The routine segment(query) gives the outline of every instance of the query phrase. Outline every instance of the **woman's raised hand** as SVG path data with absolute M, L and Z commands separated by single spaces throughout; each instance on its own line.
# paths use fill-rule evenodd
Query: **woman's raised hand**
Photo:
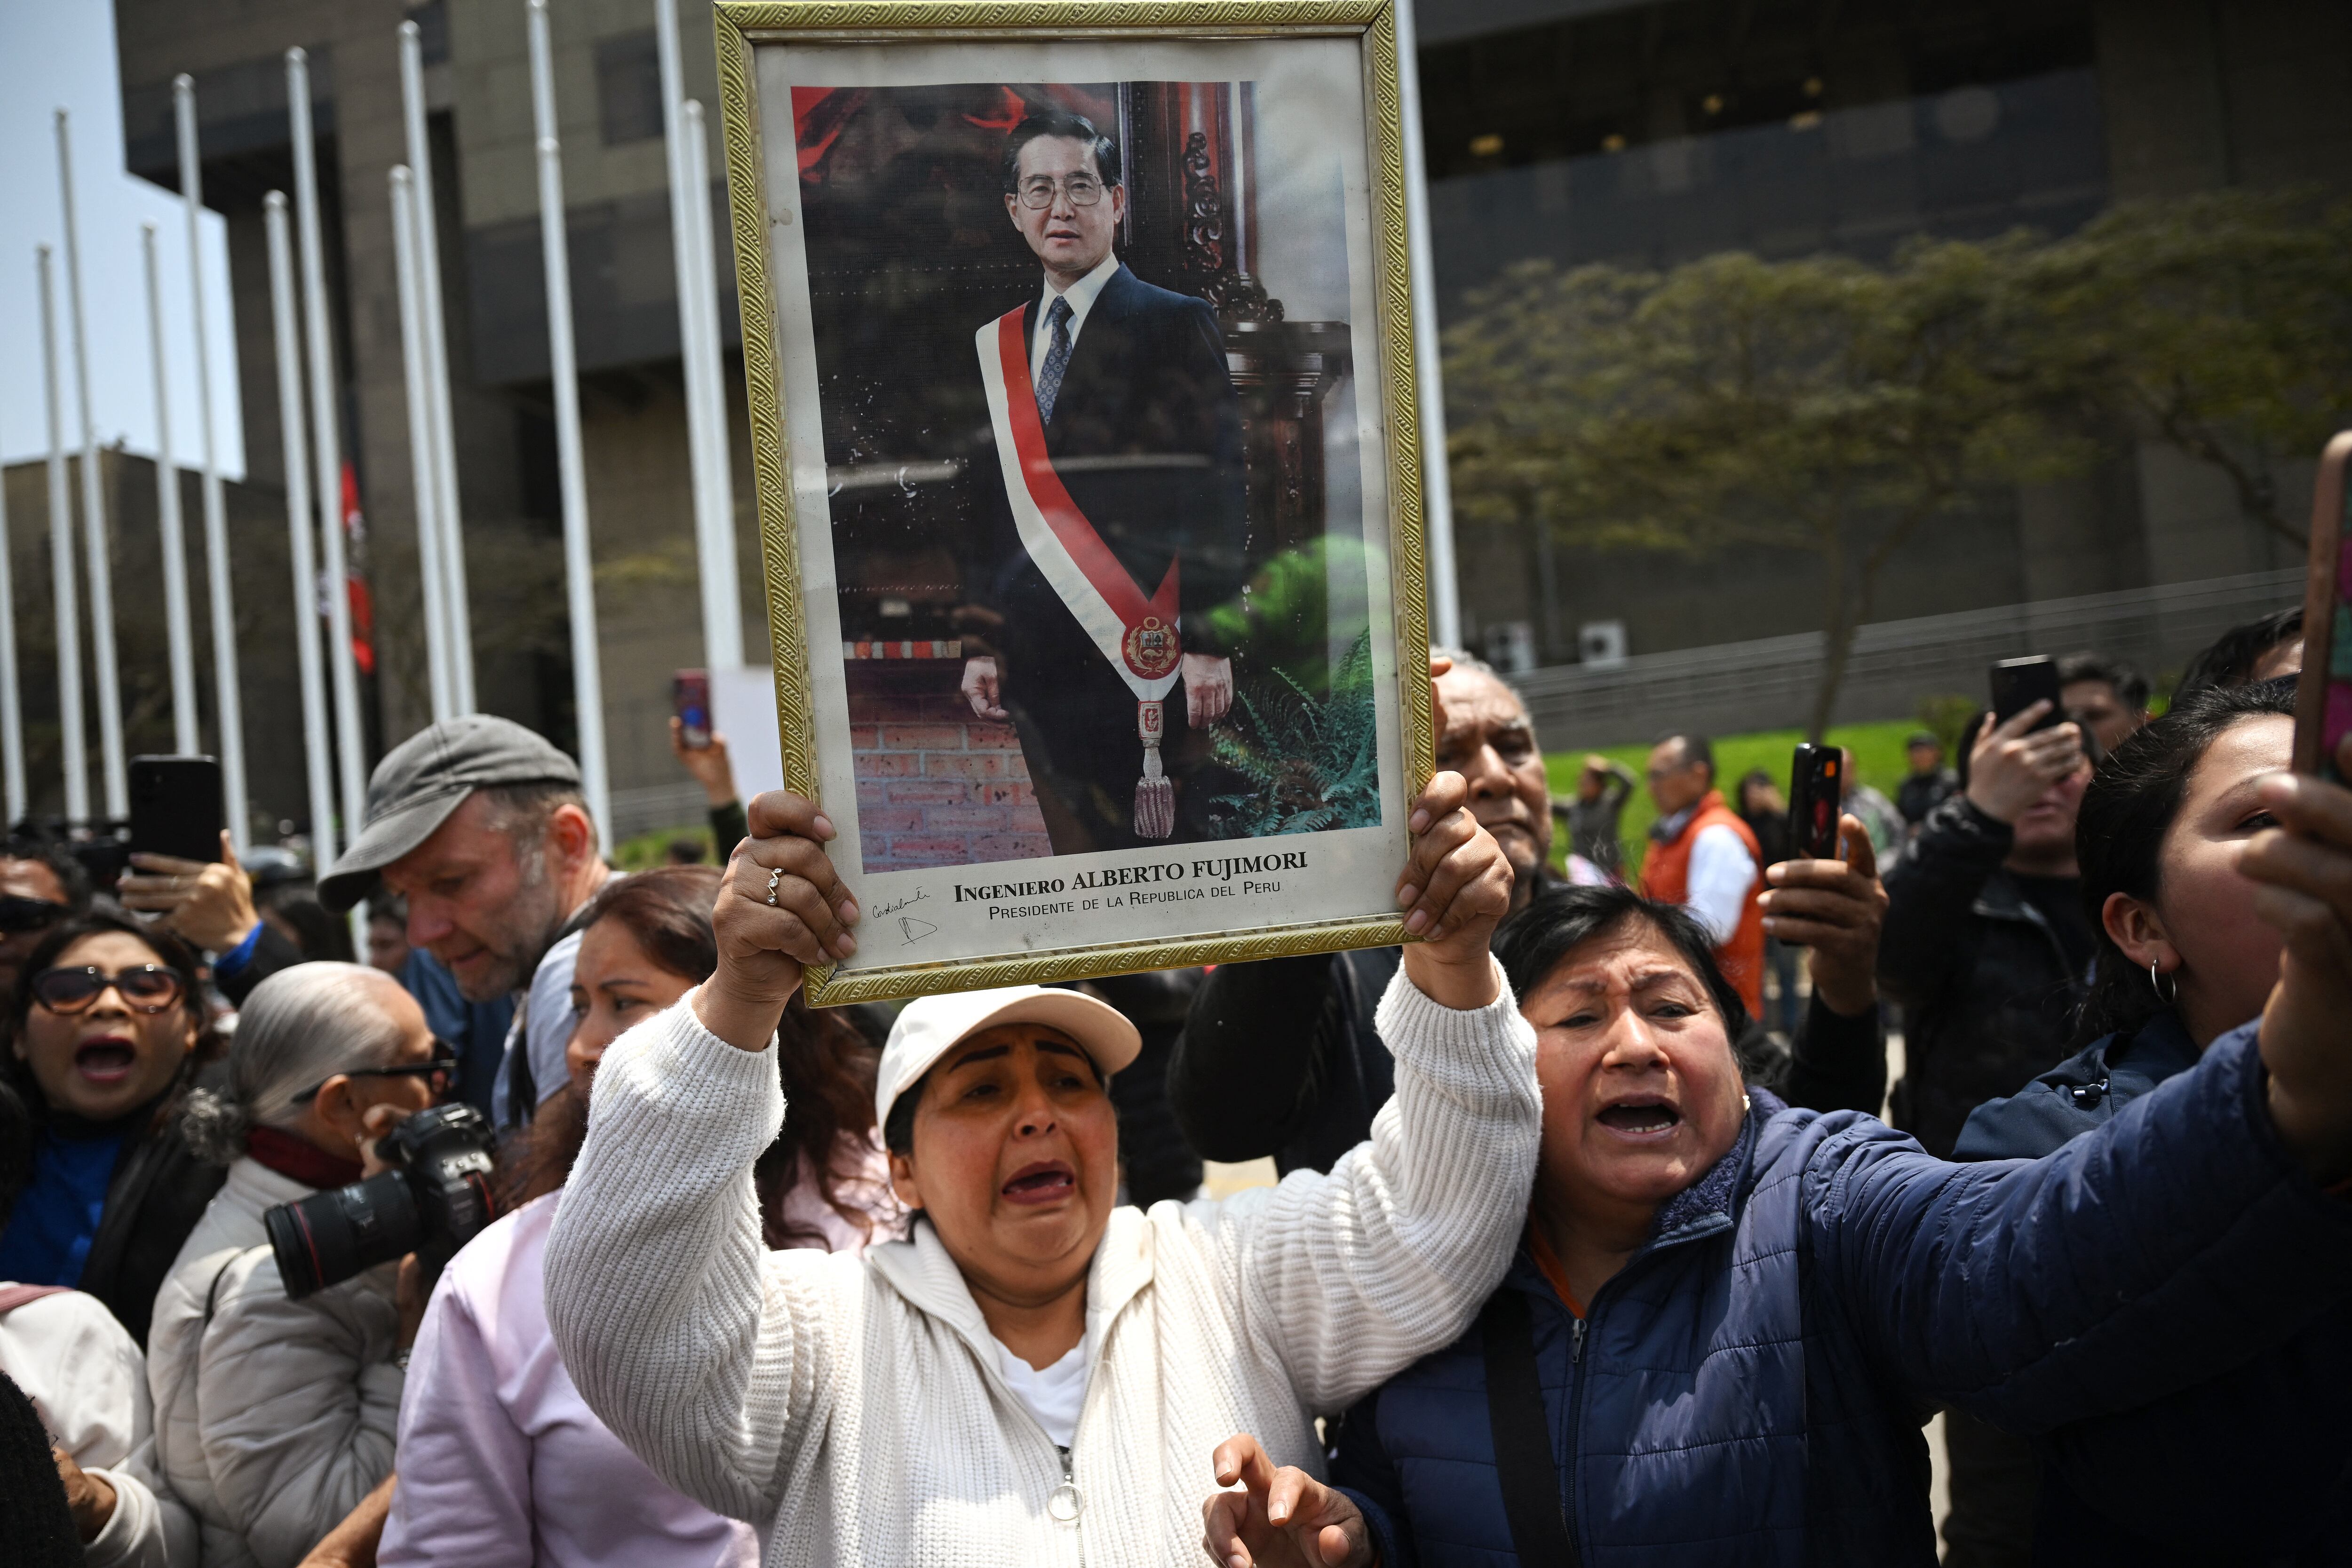
M 693 1008 L 704 1027 L 730 1044 L 751 1051 L 764 1050 L 807 966 L 828 964 L 854 953 L 857 945 L 848 928 L 861 918 L 856 901 L 837 878 L 821 846 L 835 837 L 835 828 L 813 802 L 785 791 L 756 795 L 747 809 L 750 835 L 730 856 L 712 914 L 719 954 L 717 971 L 694 994 Z
M 1460 773 L 1441 771 L 1413 804 L 1408 826 L 1413 837 L 1411 856 L 1397 887 L 1397 904 L 1406 911 L 1405 930 L 1423 940 L 1404 946 L 1404 966 L 1413 984 L 1433 1001 L 1460 1011 L 1487 1005 L 1501 994 L 1487 948 L 1497 923 L 1508 910 L 1514 876 L 1505 853 L 1470 812 L 1467 784 Z
M 1220 1487 L 1243 1486 L 1243 1491 L 1215 1491 L 1203 1502 L 1204 1545 L 1213 1562 L 1226 1568 L 1365 1568 L 1378 1559 L 1361 1513 L 1349 1498 L 1294 1466 L 1276 1468 L 1253 1436 L 1240 1433 L 1218 1447 L 1212 1460 Z
M 2352 790 L 2305 774 L 2275 774 L 2258 784 L 2258 798 L 2283 826 L 2253 836 L 2242 852 L 2241 871 L 2258 884 L 2255 911 L 2285 936 L 2280 978 L 2264 1010 L 2260 1046 L 2270 1073 L 2269 1098 L 2273 1119 L 2289 1146 L 2317 1179 L 2333 1184 L 2352 1175 Z M 2352 777 L 2352 738 L 2336 752 L 2338 773 Z

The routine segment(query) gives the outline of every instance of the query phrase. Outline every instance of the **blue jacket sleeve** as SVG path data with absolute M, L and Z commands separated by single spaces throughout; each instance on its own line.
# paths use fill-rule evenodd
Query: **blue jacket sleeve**
M 2104 1127 L 2037 1161 L 1953 1166 L 1872 1123 L 1832 1123 L 1807 1163 L 1805 1239 L 1862 1342 L 1906 1391 L 2030 1436 L 2149 1404 L 2247 1363 L 2352 1294 L 2352 1205 L 2324 1194 L 2289 1157 L 2270 1120 L 2253 1025 L 2216 1040 L 2200 1065 L 2136 1100 Z
M 1380 1390 L 1354 1405 L 1341 1425 L 1331 1464 L 1331 1484 L 1349 1497 L 1363 1515 L 1381 1568 L 1415 1568 L 1418 1559 L 1410 1531 L 1403 1527 L 1406 1517 L 1402 1486 L 1379 1429 Z

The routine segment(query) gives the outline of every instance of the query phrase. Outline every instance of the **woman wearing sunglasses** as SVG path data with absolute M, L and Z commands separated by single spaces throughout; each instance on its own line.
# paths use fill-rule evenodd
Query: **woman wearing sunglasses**
M 174 937 L 142 927 L 118 913 L 95 913 L 54 927 L 30 952 L 9 1006 L 7 1043 L 0 1059 L 0 1280 L 77 1288 L 100 1300 L 143 1347 L 155 1293 L 220 1181 L 219 1173 L 196 1161 L 171 1126 L 172 1113 L 196 1065 L 215 1048 L 196 981 L 195 955 Z
M 390 977 L 362 965 L 319 961 L 268 977 L 247 996 L 226 1058 L 189 1097 L 180 1125 L 191 1147 L 227 1173 L 156 1300 L 149 1370 L 159 1463 L 173 1491 L 198 1517 L 206 1568 L 295 1563 L 390 1472 L 406 1359 L 424 1306 L 408 1264 L 384 1264 L 298 1300 L 289 1300 L 263 1226 L 264 1211 L 374 1173 L 376 1142 L 401 1118 L 436 1103 L 455 1064 L 433 1036 L 416 1003 Z

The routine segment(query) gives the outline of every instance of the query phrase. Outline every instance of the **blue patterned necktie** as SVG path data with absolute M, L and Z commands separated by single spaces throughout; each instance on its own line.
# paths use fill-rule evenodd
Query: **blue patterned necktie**
M 1037 406 L 1042 423 L 1050 423 L 1072 350 L 1067 326 L 1073 313 L 1066 298 L 1056 296 L 1048 310 L 1047 320 L 1050 334 L 1048 350 L 1035 387 Z

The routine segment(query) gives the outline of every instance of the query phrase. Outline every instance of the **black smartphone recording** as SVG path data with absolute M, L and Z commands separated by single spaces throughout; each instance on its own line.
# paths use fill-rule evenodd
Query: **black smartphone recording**
M 130 850 L 171 856 L 192 861 L 212 862 L 221 859 L 220 834 L 226 824 L 222 775 L 219 762 L 210 756 L 138 755 L 129 759 Z
M 1843 754 L 1840 748 L 1800 742 L 1792 752 L 1790 796 L 1790 842 L 1796 858 L 1822 859 L 1837 858 L 1840 807 L 1843 796 Z
M 2065 721 L 2056 662 L 2048 656 L 2031 656 L 1997 661 L 1990 668 L 1989 683 L 1995 724 L 2005 723 L 2038 700 L 2047 700 L 2049 708 L 2032 728 L 2038 731 Z

